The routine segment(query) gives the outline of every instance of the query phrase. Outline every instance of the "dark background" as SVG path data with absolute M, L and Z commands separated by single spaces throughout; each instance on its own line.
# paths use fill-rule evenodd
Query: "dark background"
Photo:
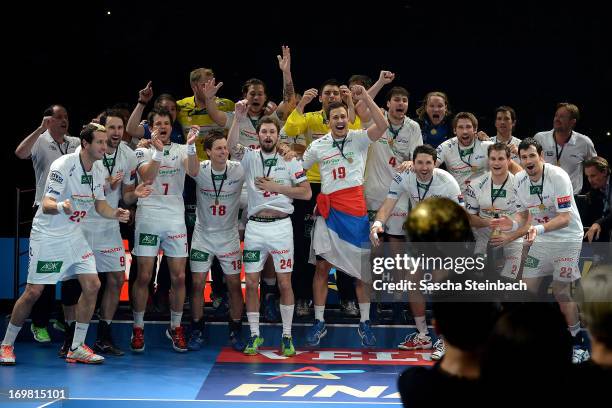
M 4 13 L 4 52 L 5 88 L 15 90 L 7 94 L 10 114 L 3 119 L 8 123 L 3 161 L 4 175 L 15 180 L 14 187 L 26 188 L 35 186 L 31 161 L 17 159 L 13 152 L 18 143 L 41 123 L 43 109 L 54 102 L 66 105 L 70 118 L 70 134 L 77 135 L 81 126 L 105 108 L 121 101 L 134 105 L 140 89 L 151 79 L 156 96 L 165 91 L 181 98 L 191 95 L 187 74 L 196 67 L 212 67 L 224 85 L 218 95 L 239 100 L 241 83 L 252 76 L 263 79 L 268 85 L 270 98 L 280 101 L 282 80 L 275 57 L 283 43 L 292 49 L 292 73 L 299 93 L 331 77 L 346 81 L 351 74 L 367 74 L 375 80 L 381 68 L 396 72 L 396 83 L 410 90 L 410 117 L 428 90 L 443 90 L 449 95 L 453 112 L 467 110 L 476 113 L 482 130 L 494 135 L 494 109 L 501 104 L 514 107 L 519 118 L 515 133 L 520 139 L 551 128 L 556 102 L 569 101 L 578 105 L 582 116 L 575 129 L 592 137 L 599 153 L 610 158 L 610 95 L 611 87 L 609 19 L 595 2 L 490 2 L 484 4 L 408 1 L 335 4 L 331 2 L 258 2 L 247 5 L 237 2 L 212 3 L 101 1 L 70 3 L 17 3 L 15 11 Z M 8 211 L 0 231 L 3 236 L 12 236 L 15 210 Z M 4 197 L 8 207 L 15 201 L 12 187 Z M 376 100 L 383 103 L 385 89 Z M 318 102 L 308 108 L 319 109 Z M 16 28 L 8 28 L 8 19 Z

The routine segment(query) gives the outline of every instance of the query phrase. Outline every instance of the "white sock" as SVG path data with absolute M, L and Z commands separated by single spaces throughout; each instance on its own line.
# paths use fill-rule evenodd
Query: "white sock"
M 21 329 L 21 327 L 16 326 L 10 323 L 9 323 L 6 331 L 5 336 L 1 344 L 4 345 L 13 345 L 18 334 Z
M 274 286 L 276 283 L 276 277 L 271 277 L 273 278 L 263 278 L 264 282 L 269 286 Z
M 247 312 L 247 319 L 249 324 L 251 335 L 252 336 L 258 336 L 260 335 L 259 328 L 259 313 L 257 312 Z
M 579 333 L 581 329 L 579 320 L 577 323 L 571 326 L 568 326 L 568 330 L 569 330 L 572 337 L 575 337 L 577 333 Z
M 428 329 L 425 316 L 418 316 L 414 318 L 417 329 L 421 335 L 427 335 L 428 333 Z
M 134 311 L 133 313 L 134 321 L 134 326 L 142 328 L 144 328 L 144 316 L 145 312 L 138 312 Z
M 171 310 L 171 321 L 170 323 L 171 329 L 175 329 L 177 327 L 181 325 L 182 314 L 184 313 L 180 312 L 175 312 Z
M 315 319 L 320 321 L 323 322 L 324 322 L 324 317 L 325 305 L 320 306 L 316 305 L 314 305 Z
M 360 315 L 360 322 L 364 322 L 369 320 L 370 304 L 371 303 L 359 303 Z
M 282 334 L 283 337 L 291 337 L 292 322 L 295 304 L 287 305 L 280 304 L 280 310 L 282 322 L 283 329 Z
M 89 324 L 87 323 L 81 323 L 77 322 L 75 326 L 75 330 L 72 343 L 71 349 L 74 350 L 84 343 L 85 341 L 86 336 Z

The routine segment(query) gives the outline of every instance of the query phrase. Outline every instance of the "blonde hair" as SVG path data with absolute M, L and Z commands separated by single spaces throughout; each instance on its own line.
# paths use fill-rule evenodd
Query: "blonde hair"
M 190 72 L 190 82 L 191 84 L 199 82 L 202 77 L 214 77 L 214 73 L 212 69 L 208 68 L 198 68 Z

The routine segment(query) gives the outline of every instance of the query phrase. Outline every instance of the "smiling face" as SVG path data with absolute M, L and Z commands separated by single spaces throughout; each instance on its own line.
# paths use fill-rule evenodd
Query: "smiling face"
M 432 155 L 425 153 L 418 153 L 414 159 L 414 166 L 415 172 L 418 178 L 423 181 L 427 181 L 431 179 L 435 166 L 435 161 Z
M 166 115 L 155 114 L 153 117 L 152 131 L 159 130 L 158 138 L 165 144 L 169 143 L 172 129 L 172 124 L 170 116 Z
M 112 116 L 107 116 L 105 126 L 107 133 L 107 145 L 113 149 L 116 149 L 120 143 L 123 137 L 124 132 L 124 128 L 123 119 L 118 117 Z
M 488 162 L 489 168 L 494 176 L 506 176 L 508 172 L 509 160 L 506 150 L 494 150 L 494 149 L 490 151 L 488 158 Z
M 103 131 L 94 131 L 93 136 L 92 143 L 85 146 L 85 150 L 93 162 L 94 161 L 101 160 L 104 156 L 107 149 L 107 133 Z
M 498 134 L 505 136 L 509 136 L 511 134 L 516 122 L 512 120 L 511 113 L 507 111 L 499 111 L 496 115 L 495 126 Z
M 404 95 L 396 94 L 391 97 L 391 98 L 387 103 L 388 113 L 391 118 L 399 121 L 403 120 L 407 112 L 408 108 L 408 97 Z
M 437 125 L 442 122 L 447 112 L 447 106 L 445 101 L 442 97 L 438 96 L 430 96 L 427 101 L 426 108 L 426 112 L 428 116 L 430 121 L 433 125 Z
M 206 153 L 210 159 L 214 164 L 222 166 L 226 163 L 229 153 L 227 146 L 227 141 L 225 138 L 221 138 L 214 141 L 211 149 L 206 149 Z
M 471 120 L 466 118 L 458 119 L 455 127 L 454 132 L 457 137 L 460 144 L 464 146 L 469 146 L 473 143 L 477 129 L 474 126 Z
M 337 102 L 341 101 L 339 87 L 335 85 L 326 85 L 323 89 L 320 96 L 319 95 L 319 100 L 322 104 L 324 111 L 331 102 Z
M 349 128 L 348 126 L 349 122 L 348 113 L 347 109 L 343 106 L 330 110 L 329 117 L 329 127 L 333 137 L 338 138 L 345 137 L 348 133 Z
M 532 180 L 536 180 L 540 178 L 542 171 L 544 163 L 543 153 L 538 154 L 536 147 L 530 144 L 527 149 L 523 149 L 519 151 L 520 161 L 521 159 L 521 165 L 526 171 L 529 176 Z

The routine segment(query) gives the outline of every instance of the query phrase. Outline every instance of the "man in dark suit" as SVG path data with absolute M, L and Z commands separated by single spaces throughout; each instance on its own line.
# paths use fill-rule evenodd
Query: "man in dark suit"
M 597 156 L 584 162 L 585 173 L 590 185 L 590 189 L 586 195 L 588 206 L 588 210 L 583 219 L 583 226 L 591 225 L 585 235 L 589 242 L 610 242 L 610 232 L 612 229 L 612 222 L 611 199 L 612 189 L 610 173 L 610 166 L 605 158 Z

